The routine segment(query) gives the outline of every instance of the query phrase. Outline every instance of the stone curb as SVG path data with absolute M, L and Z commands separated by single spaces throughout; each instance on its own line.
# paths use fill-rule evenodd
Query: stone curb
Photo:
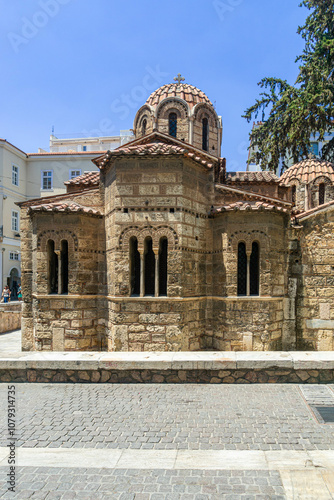
M 210 352 L 203 352 L 36 352 L 0 353 L 0 382 L 55 382 L 164 383 L 329 383 L 334 381 L 334 352 Z

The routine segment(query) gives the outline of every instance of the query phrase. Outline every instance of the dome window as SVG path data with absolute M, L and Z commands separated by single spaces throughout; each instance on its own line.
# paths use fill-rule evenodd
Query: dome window
M 147 121 L 145 117 L 142 123 L 142 135 L 145 135 L 146 133 L 147 125 Z
M 208 151 L 208 120 L 207 118 L 203 118 L 202 123 L 202 149 L 206 151 Z
M 169 116 L 169 135 L 173 137 L 177 137 L 177 117 L 176 113 L 170 113 Z
M 325 185 L 324 183 L 320 183 L 319 186 L 319 205 L 321 205 L 325 203 Z

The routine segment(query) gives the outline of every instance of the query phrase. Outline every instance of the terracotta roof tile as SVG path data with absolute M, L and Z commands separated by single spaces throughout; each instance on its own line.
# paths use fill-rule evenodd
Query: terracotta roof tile
M 328 177 L 330 181 L 334 183 L 334 164 L 327 161 L 321 160 L 314 158 L 310 158 L 302 161 L 288 168 L 282 175 L 280 179 L 280 183 L 284 185 L 288 184 L 296 178 L 301 184 L 307 184 L 313 181 L 318 177 L 323 176 Z
M 97 158 L 94 162 L 101 170 L 108 164 L 110 159 L 123 156 L 165 156 L 174 155 L 187 156 L 192 159 L 211 169 L 214 165 L 206 155 L 198 156 L 186 147 L 179 146 L 175 144 L 169 144 L 164 142 L 157 141 L 148 143 L 122 146 L 114 150 L 108 152 L 100 158 Z
M 220 207 L 214 210 L 214 213 L 220 213 L 228 211 L 274 211 L 284 213 L 290 213 L 288 208 L 273 204 L 259 201 L 258 202 L 242 201 L 238 201 L 240 202 L 231 203 Z
M 76 213 L 87 214 L 87 215 L 100 217 L 102 216 L 101 212 L 91 207 L 84 206 L 74 202 L 58 201 L 54 201 L 56 202 L 44 203 L 45 204 L 31 205 L 27 210 L 28 215 L 33 212 L 44 212 L 67 213 Z
M 330 208 L 328 207 L 334 206 L 334 200 L 331 201 L 326 203 L 318 206 L 309 210 L 302 212 L 296 215 L 295 214 L 296 219 L 302 219 L 305 217 L 307 217 L 323 209 Z
M 226 184 L 237 183 L 259 183 L 263 182 L 268 183 L 277 183 L 281 180 L 272 172 L 266 171 L 253 172 L 243 171 L 239 171 L 235 172 L 226 172 Z
M 154 107 L 158 105 L 163 99 L 170 97 L 178 97 L 184 100 L 189 104 L 190 108 L 194 107 L 198 103 L 205 103 L 213 106 L 211 102 L 204 92 L 197 88 L 193 86 L 188 84 L 184 84 L 172 83 L 173 84 L 168 84 L 161 87 L 152 93 L 149 97 L 146 102 L 149 105 Z
M 64 182 L 65 185 L 69 185 L 88 186 L 99 185 L 100 172 L 96 172 L 92 171 L 93 172 L 87 172 L 79 176 L 69 180 L 69 181 Z
M 93 155 L 98 154 L 100 155 L 106 152 L 105 150 L 103 151 L 84 151 L 74 152 L 76 151 L 68 152 L 70 151 L 62 152 L 55 152 L 35 153 L 28 153 L 27 155 L 28 157 L 35 156 L 51 156 L 56 155 L 54 156 L 65 155 Z

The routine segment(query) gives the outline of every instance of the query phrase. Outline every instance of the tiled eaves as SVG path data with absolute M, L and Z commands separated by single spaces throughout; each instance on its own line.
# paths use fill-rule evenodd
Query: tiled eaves
M 268 211 L 279 212 L 288 214 L 291 212 L 288 208 L 268 203 L 262 202 L 253 202 L 242 201 L 233 203 L 224 205 L 216 209 L 213 213 L 221 213 L 231 211 Z
M 280 182 L 280 179 L 272 172 L 263 171 L 259 172 L 235 171 L 237 172 L 226 172 L 226 184 L 234 184 L 234 183 L 238 184 L 245 183 L 272 183 L 276 184 Z
M 330 202 L 320 205 L 319 206 L 309 210 L 296 215 L 295 216 L 296 219 L 300 221 L 304 219 L 306 219 L 312 216 L 327 210 L 328 209 L 334 208 L 334 200 L 330 201 Z
M 32 199 L 22 202 L 15 202 L 15 204 L 21 208 L 27 208 L 34 205 L 34 206 L 51 203 L 55 202 L 59 202 L 63 200 L 65 202 L 71 200 L 75 200 L 76 197 L 80 196 L 84 193 L 91 195 L 99 194 L 99 190 L 97 186 L 92 186 L 73 193 L 66 193 L 40 198 L 36 198 Z
M 146 156 L 150 157 L 163 156 L 161 157 L 174 155 L 187 157 L 196 162 L 209 169 L 213 169 L 214 163 L 208 158 L 206 159 L 204 155 L 200 155 L 194 150 L 189 150 L 188 148 L 179 146 L 174 144 L 167 144 L 163 142 L 154 142 L 146 144 L 138 144 L 131 146 L 125 146 L 108 152 L 101 157 L 95 159 L 94 162 L 102 171 L 112 160 L 122 157 L 133 157 L 137 158 Z
M 272 204 L 279 205 L 288 208 L 290 211 L 293 205 L 291 202 L 284 201 L 281 199 L 266 196 L 255 193 L 241 189 L 236 188 L 222 184 L 215 184 L 215 188 L 222 191 L 226 190 L 240 195 L 245 198 L 245 197 L 249 197 L 255 200 L 261 200 L 266 203 L 270 203 Z
M 90 186 L 94 185 L 98 186 L 99 184 L 100 176 L 100 172 L 96 172 L 92 171 L 93 172 L 88 172 L 83 174 L 68 181 L 64 182 L 65 185 L 77 185 Z
M 53 203 L 46 203 L 38 205 L 31 205 L 27 210 L 27 214 L 30 214 L 38 212 L 59 213 L 77 213 L 90 216 L 99 217 L 103 216 L 101 212 L 91 207 L 84 206 L 73 202 L 55 202 Z

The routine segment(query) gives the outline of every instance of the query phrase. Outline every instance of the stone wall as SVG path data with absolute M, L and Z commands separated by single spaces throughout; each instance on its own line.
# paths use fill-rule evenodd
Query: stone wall
M 105 191 L 106 213 L 105 219 L 107 239 L 107 267 L 109 303 L 108 337 L 108 350 L 189 350 L 200 349 L 206 321 L 205 301 L 198 298 L 207 294 L 206 264 L 206 252 L 208 244 L 212 239 L 210 222 L 208 216 L 210 201 L 208 194 L 213 187 L 211 173 L 182 158 L 174 158 L 151 160 L 145 158 L 138 160 L 119 160 L 106 172 Z M 153 242 L 153 250 L 157 259 L 160 238 L 165 236 L 168 240 L 167 287 L 167 298 L 139 297 L 130 297 L 130 265 L 129 242 L 131 237 L 137 238 L 139 254 L 143 255 L 145 237 L 151 237 Z
M 18 302 L 13 302 L 15 303 L 0 304 L 0 333 L 4 333 L 22 328 L 21 327 L 22 303 Z
M 291 238 L 294 243 L 294 251 L 290 253 L 290 260 L 291 276 L 297 280 L 296 305 L 296 327 L 297 349 L 304 350 L 320 350 L 325 351 L 334 350 L 334 240 L 334 212 L 329 210 L 318 214 L 314 214 L 312 218 L 307 218 L 300 223 L 302 227 L 296 228 L 292 231 Z

